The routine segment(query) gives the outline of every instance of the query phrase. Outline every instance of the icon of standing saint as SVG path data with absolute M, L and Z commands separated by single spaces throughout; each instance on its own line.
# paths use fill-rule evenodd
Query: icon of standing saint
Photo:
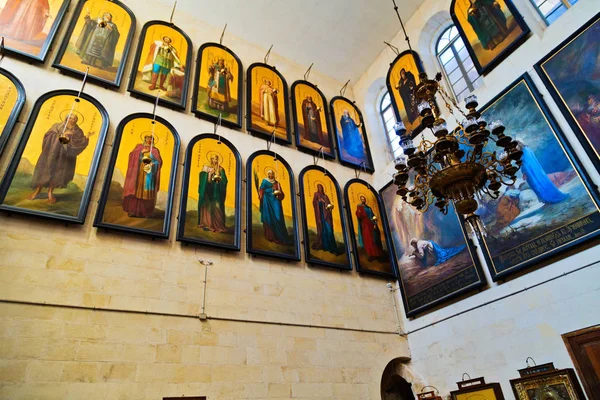
M 35 200 L 43 188 L 48 188 L 47 200 L 51 204 L 55 204 L 57 200 L 53 193 L 55 189 L 65 188 L 73 180 L 75 173 L 77 158 L 89 145 L 89 139 L 95 132 L 91 132 L 86 136 L 80 126 L 83 122 L 83 115 L 77 112 L 70 112 L 59 122 L 54 124 L 44 135 L 41 153 L 34 169 L 31 186 L 35 191 L 28 196 L 28 200 Z
M 163 164 L 159 149 L 155 147 L 156 142 L 156 137 L 150 132 L 146 132 L 142 134 L 142 143 L 136 145 L 129 155 L 127 171 L 124 184 L 122 207 L 130 218 L 148 218 L 153 216 L 156 204 L 157 196 L 160 186 L 161 169 Z
M 223 233 L 227 231 L 225 209 L 225 203 L 228 181 L 225 169 L 222 167 L 223 157 L 219 154 L 215 152 L 208 153 L 209 163 L 203 167 L 199 175 L 198 200 L 198 228 L 208 231 Z

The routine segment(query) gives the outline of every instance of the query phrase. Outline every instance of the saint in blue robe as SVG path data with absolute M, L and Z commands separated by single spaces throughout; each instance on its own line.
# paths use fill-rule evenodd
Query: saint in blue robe
M 270 180 L 266 178 L 262 180 L 259 190 L 261 221 L 263 224 L 265 238 L 272 242 L 288 245 L 292 242 L 287 230 L 281 201 L 284 195 L 279 182 L 275 180 Z M 278 199 L 274 194 L 275 189 L 282 192 Z
M 355 121 L 348 115 L 344 114 L 340 119 L 340 123 L 342 130 L 343 148 L 350 156 L 366 162 L 364 146 L 359 128 Z
M 551 204 L 560 202 L 566 199 L 568 195 L 560 191 L 549 178 L 533 152 L 529 147 L 523 145 L 522 167 L 522 171 L 529 186 L 535 193 L 540 201 Z

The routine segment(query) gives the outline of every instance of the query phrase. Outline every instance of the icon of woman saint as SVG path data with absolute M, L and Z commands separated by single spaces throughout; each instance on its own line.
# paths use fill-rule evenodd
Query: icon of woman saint
M 155 135 L 150 132 L 146 132 L 142 134 L 142 143 L 136 145 L 134 149 L 130 152 L 128 160 L 128 166 L 124 186 L 122 206 L 123 210 L 127 213 L 130 218 L 148 218 L 153 216 L 156 205 L 158 190 L 159 192 L 161 170 L 163 163 L 159 149 L 154 146 L 158 142 Z

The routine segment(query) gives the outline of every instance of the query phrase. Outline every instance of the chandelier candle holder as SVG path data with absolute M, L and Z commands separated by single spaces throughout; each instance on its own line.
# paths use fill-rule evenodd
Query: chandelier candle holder
M 441 77 L 439 73 L 435 80 L 429 80 L 424 72 L 420 76 L 421 81 L 416 90 L 419 114 L 423 117 L 423 126 L 432 130 L 436 141 L 421 140 L 418 146 L 414 145 L 412 136 L 401 121 L 394 126 L 405 155 L 396 159 L 394 181 L 398 188 L 397 193 L 406 202 L 421 212 L 425 212 L 432 204 L 445 214 L 451 201 L 458 212 L 463 215 L 474 232 L 479 236 L 485 232 L 480 218 L 475 214 L 479 206 L 477 199 L 487 196 L 493 199 L 498 199 L 502 185 L 509 186 L 514 184 L 521 165 L 522 152 L 520 143 L 505 134 L 505 127 L 502 121 L 494 121 L 489 125 L 476 109 L 478 105 L 476 95 L 466 97 L 466 113 L 460 111 L 454 102 L 439 84 Z M 454 129 L 449 132 L 446 120 L 442 118 L 438 108 L 435 104 L 435 97 L 437 93 L 444 99 L 449 110 L 453 115 L 457 109 L 465 119 Z M 490 140 L 494 142 L 499 151 L 484 151 Z
M 415 104 L 422 121 L 422 126 L 431 130 L 436 140 L 432 142 L 423 138 L 418 145 L 414 144 L 412 135 L 401 120 L 395 124 L 394 129 L 399 138 L 404 155 L 396 159 L 395 167 L 394 182 L 398 187 L 397 194 L 407 203 L 420 212 L 425 212 L 433 204 L 442 214 L 447 214 L 450 202 L 465 219 L 472 233 L 479 238 L 485 234 L 485 228 L 479 216 L 475 214 L 479 206 L 477 199 L 483 199 L 483 195 L 496 200 L 499 196 L 502 186 L 512 186 L 516 180 L 516 174 L 521 166 L 522 144 L 504 133 L 506 128 L 500 120 L 488 124 L 477 110 L 478 104 L 475 94 L 465 98 L 466 113 L 461 110 L 452 96 L 448 94 L 440 84 L 442 77 L 441 73 L 436 74 L 435 79 L 429 79 L 425 72 L 420 72 L 419 83 L 415 89 L 413 107 Z M 457 122 L 457 127 L 450 131 L 447 122 L 442 116 L 436 101 L 437 94 L 443 100 L 447 109 Z M 392 1 L 410 51 L 412 52 L 410 41 L 398 10 L 395 0 Z M 484 151 L 490 141 L 495 142 L 498 151 Z

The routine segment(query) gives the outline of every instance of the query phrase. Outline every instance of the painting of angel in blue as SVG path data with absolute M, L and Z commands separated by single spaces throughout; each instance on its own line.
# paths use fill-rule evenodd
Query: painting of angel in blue
M 583 235 L 600 228 L 598 221 L 586 225 L 585 230 L 571 236 L 563 234 L 562 229 L 571 230 L 580 221 L 598 213 L 597 206 L 558 138 L 558 128 L 551 123 L 527 78 L 521 78 L 489 105 L 483 108 L 483 116 L 487 121 L 502 120 L 507 129 L 506 133 L 516 139 L 523 154 L 521 167 L 513 185 L 501 188 L 498 199 L 492 200 L 487 196 L 481 200 L 478 212 L 486 226 L 487 242 L 496 273 L 500 273 L 542 256 L 560 245 L 565 245 Z M 557 241 L 549 240 L 559 236 L 563 238 Z

